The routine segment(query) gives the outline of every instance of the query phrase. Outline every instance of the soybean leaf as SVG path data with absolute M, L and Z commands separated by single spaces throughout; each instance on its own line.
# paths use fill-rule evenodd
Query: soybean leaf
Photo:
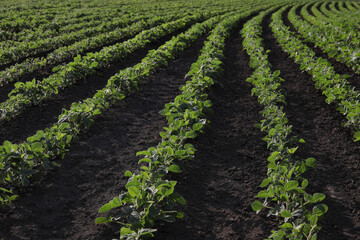
M 260 201 L 254 201 L 251 205 L 252 209 L 257 212 L 261 210 L 264 206 L 263 205 Z

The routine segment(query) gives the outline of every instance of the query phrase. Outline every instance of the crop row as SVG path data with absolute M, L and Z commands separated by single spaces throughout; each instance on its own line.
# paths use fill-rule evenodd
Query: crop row
M 22 59 L 26 57 L 52 50 L 64 46 L 74 43 L 82 39 L 87 38 L 93 36 L 97 34 L 104 33 L 113 30 L 117 28 L 122 28 L 134 23 L 143 19 L 143 15 L 137 16 L 132 16 L 131 14 L 123 16 L 118 19 L 113 21 L 108 25 L 104 25 L 96 26 L 92 28 L 84 28 L 79 31 L 66 34 L 51 38 L 40 39 L 33 41 L 26 41 L 13 43 L 8 49 L 5 45 L 0 51 L 0 62 L 4 64 Z
M 23 62 L 11 66 L 3 71 L 0 72 L 0 85 L 4 85 L 9 82 L 13 82 L 20 79 L 20 78 L 37 70 L 42 69 L 48 66 L 54 66 L 70 59 L 71 59 L 80 54 L 82 55 L 88 51 L 116 42 L 132 37 L 136 34 L 151 27 L 155 27 L 156 25 L 180 18 L 187 14 L 180 13 L 178 14 L 167 14 L 167 16 L 144 15 L 142 19 L 137 22 L 126 27 L 100 34 L 93 37 L 87 38 L 68 46 L 61 47 L 50 53 L 45 58 L 30 58 Z
M 339 61 L 343 63 L 352 68 L 356 72 L 360 73 L 360 51 L 357 49 L 360 43 L 360 38 L 350 32 L 342 31 L 336 31 L 331 24 L 322 24 L 319 19 L 311 16 L 306 10 L 307 5 L 304 5 L 302 8 L 301 14 L 308 20 L 317 25 L 312 25 L 303 20 L 298 16 L 296 14 L 296 8 L 301 6 L 294 7 L 290 10 L 288 15 L 289 19 L 296 29 L 303 37 L 309 41 L 313 42 L 316 46 L 320 48 L 325 52 L 331 57 L 335 57 Z
M 281 104 L 286 103 L 285 97 L 281 92 L 281 82 L 285 81 L 279 77 L 280 70 L 273 71 L 269 62 L 267 53 L 264 48 L 261 36 L 262 32 L 261 23 L 266 15 L 274 11 L 277 7 L 273 7 L 261 13 L 246 23 L 241 32 L 244 39 L 243 45 L 250 57 L 250 66 L 254 69 L 254 73 L 247 81 L 253 84 L 252 94 L 258 95 L 258 101 L 265 107 L 261 113 L 264 118 L 258 126 L 263 131 L 267 133 L 266 137 L 264 138 L 271 153 L 268 159 L 269 163 L 268 165 L 267 178 L 263 180 L 260 187 L 267 189 L 259 192 L 255 198 L 262 198 L 264 202 L 256 201 L 251 204 L 254 211 L 258 212 L 264 208 L 269 210 L 267 216 L 274 216 L 280 219 L 279 230 L 273 230 L 268 239 L 304 239 L 313 240 L 317 238 L 317 231 L 321 228 L 318 224 L 318 218 L 327 211 L 327 206 L 323 204 L 316 204 L 324 199 L 325 195 L 320 193 L 310 194 L 305 191 L 309 181 L 303 176 L 307 169 L 315 167 L 316 163 L 314 158 L 300 159 L 295 157 L 295 153 L 299 146 L 296 143 L 305 141 L 303 139 L 299 139 L 292 134 L 292 126 L 288 125 L 288 120 Z
M 360 93 L 353 88 L 346 79 L 350 76 L 337 74 L 329 61 L 320 57 L 316 57 L 314 51 L 304 44 L 300 40 L 295 33 L 291 32 L 284 24 L 280 14 L 288 7 L 285 7 L 271 17 L 273 21 L 271 25 L 274 34 L 277 40 L 284 50 L 290 54 L 290 57 L 294 59 L 296 63 L 300 64 L 300 69 L 305 71 L 312 75 L 316 88 L 321 90 L 326 97 L 326 101 L 328 104 L 334 102 L 338 104 L 337 110 L 341 112 L 348 119 L 344 126 L 352 126 L 355 130 L 354 138 L 356 142 L 360 140 Z
M 161 66 L 166 66 L 168 61 L 178 55 L 185 47 L 189 47 L 195 40 L 208 31 L 217 23 L 221 20 L 222 17 L 216 16 L 200 24 L 195 24 L 187 31 L 173 38 L 155 51 L 150 51 L 146 57 L 138 64 L 120 71 L 120 72 L 109 79 L 107 85 L 96 93 L 93 97 L 77 103 L 73 103 L 69 110 L 65 110 L 59 117 L 59 121 L 53 125 L 50 129 L 40 130 L 33 136 L 27 138 L 27 141 L 21 144 L 13 144 L 7 141 L 0 147 L 0 178 L 2 194 L 0 198 L 0 202 L 4 204 L 8 204 L 17 197 L 12 191 L 10 187 L 22 185 L 27 185 L 29 182 L 28 178 L 38 171 L 53 165 L 58 165 L 52 161 L 54 158 L 64 156 L 72 140 L 82 131 L 88 128 L 92 125 L 94 117 L 104 111 L 114 102 L 122 99 L 131 91 L 135 90 L 142 80 Z M 166 28 L 174 28 L 173 24 L 167 24 Z M 160 31 L 166 31 L 165 28 Z
M 156 146 L 136 154 L 145 156 L 139 162 L 141 170 L 133 173 L 126 171 L 125 176 L 129 177 L 128 183 L 125 185 L 126 191 L 122 191 L 119 195 L 101 207 L 99 213 L 109 212 L 106 217 L 100 217 L 96 219 L 97 223 L 117 222 L 123 225 L 120 232 L 120 239 L 139 239 L 150 235 L 157 230 L 153 227 L 156 221 L 160 220 L 168 222 L 174 222 L 176 218 L 182 218 L 183 214 L 177 210 L 176 204 L 186 204 L 186 200 L 174 191 L 176 182 L 168 179 L 168 172 L 180 172 L 179 165 L 194 157 L 195 147 L 187 141 L 196 137 L 203 129 L 206 123 L 206 115 L 212 103 L 207 99 L 207 91 L 219 77 L 222 72 L 222 63 L 225 40 L 239 21 L 254 13 L 255 8 L 251 11 L 229 15 L 220 23 L 216 27 L 206 41 L 197 62 L 194 63 L 186 76 L 191 78 L 181 89 L 182 93 L 175 98 L 174 102 L 168 103 L 159 113 L 167 117 L 168 126 L 164 128 L 166 132 L 159 133 L 163 140 Z
M 74 61 L 54 69 L 56 72 L 49 77 L 37 82 L 35 80 L 25 83 L 17 82 L 14 89 L 9 94 L 11 97 L 0 105 L 1 109 L 0 121 L 9 119 L 20 113 L 27 107 L 35 104 L 39 104 L 45 100 L 50 98 L 54 95 L 61 89 L 71 85 L 77 81 L 95 72 L 99 69 L 104 68 L 110 63 L 116 60 L 124 58 L 136 50 L 144 47 L 148 44 L 180 29 L 188 25 L 207 18 L 205 14 L 196 14 L 196 15 L 169 22 L 164 23 L 151 29 L 142 31 L 142 25 L 136 25 L 141 29 L 134 29 L 136 32 L 141 32 L 133 38 L 121 43 L 116 44 L 102 49 L 101 51 L 93 53 L 89 53 L 85 56 L 81 57 L 80 55 L 74 58 Z M 163 19 L 155 19 L 155 22 L 149 23 L 155 25 Z

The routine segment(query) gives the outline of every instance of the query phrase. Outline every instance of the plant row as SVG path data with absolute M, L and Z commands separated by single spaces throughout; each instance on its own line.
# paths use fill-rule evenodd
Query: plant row
M 100 208 L 99 213 L 109 212 L 106 217 L 100 217 L 96 219 L 96 223 L 116 222 L 121 224 L 120 239 L 132 240 L 150 236 L 156 231 L 155 225 L 157 221 L 173 222 L 178 218 L 182 218 L 183 214 L 177 210 L 177 205 L 187 203 L 182 197 L 173 190 L 177 182 L 169 180 L 169 173 L 180 173 L 180 165 L 194 157 L 195 147 L 187 142 L 199 134 L 207 123 L 206 116 L 211 105 L 206 92 L 219 77 L 222 72 L 222 63 L 225 40 L 229 35 L 231 29 L 235 27 L 238 22 L 251 14 L 254 11 L 228 16 L 214 29 L 205 44 L 197 61 L 192 66 L 186 77 L 192 78 L 180 88 L 182 93 L 175 98 L 174 102 L 166 104 L 164 109 L 159 112 L 167 118 L 168 126 L 164 128 L 166 132 L 160 132 L 161 142 L 156 146 L 136 154 L 145 156 L 139 162 L 141 168 L 133 173 L 127 170 L 124 174 L 129 178 L 124 191 Z
M 336 33 L 331 25 L 322 25 L 319 23 L 316 25 L 312 25 L 301 19 L 296 13 L 296 8 L 300 7 L 302 6 L 295 6 L 288 12 L 288 17 L 291 22 L 297 31 L 308 41 L 314 42 L 315 46 L 320 48 L 331 57 L 343 63 L 352 68 L 355 72 L 360 73 L 360 52 L 358 48 L 360 42 L 358 38 L 346 32 Z M 306 18 L 308 16 L 304 10 L 306 5 L 302 9 L 301 14 Z M 311 17 L 310 18 L 317 22 L 321 22 L 317 18 Z
M 139 29 L 135 30 L 141 32 L 133 38 L 121 43 L 104 48 L 100 51 L 95 53 L 89 53 L 85 56 L 81 57 L 80 55 L 74 58 L 74 61 L 69 63 L 64 66 L 59 66 L 54 69 L 55 73 L 41 81 L 30 81 L 25 83 L 21 82 L 15 83 L 15 87 L 9 94 L 10 98 L 4 102 L 0 104 L 0 121 L 7 120 L 19 114 L 29 106 L 39 104 L 57 94 L 60 89 L 67 87 L 79 80 L 85 78 L 98 70 L 107 66 L 112 62 L 124 58 L 136 50 L 144 47 L 150 43 L 174 32 L 186 26 L 210 17 L 202 14 L 196 15 L 187 17 L 160 25 L 150 29 L 142 31 Z
M 300 65 L 300 69 L 305 71 L 312 75 L 316 88 L 321 90 L 326 97 L 326 102 L 329 104 L 335 101 L 338 105 L 337 110 L 346 117 L 347 121 L 344 125 L 347 126 L 352 126 L 355 130 L 354 138 L 356 142 L 360 140 L 360 93 L 353 88 L 346 79 L 350 76 L 337 74 L 329 61 L 320 57 L 316 57 L 314 51 L 301 42 L 299 38 L 284 25 L 280 15 L 286 9 L 284 8 L 272 16 L 272 21 L 271 26 L 274 34 L 277 40 L 284 50 L 289 53 L 291 58 L 292 58 Z
M 141 62 L 132 67 L 127 68 L 121 71 L 109 79 L 107 85 L 96 93 L 93 97 L 73 104 L 70 109 L 64 111 L 59 117 L 59 121 L 50 128 L 44 130 L 40 130 L 34 135 L 28 138 L 27 141 L 21 144 L 13 144 L 6 140 L 0 148 L 0 203 L 5 204 L 9 204 L 18 197 L 13 193 L 13 188 L 17 186 L 25 186 L 29 184 L 29 178 L 35 173 L 51 166 L 58 165 L 53 159 L 63 157 L 68 149 L 72 141 L 81 132 L 89 128 L 92 124 L 95 117 L 108 108 L 111 104 L 124 98 L 130 92 L 136 90 L 143 79 L 155 71 L 160 67 L 166 66 L 169 60 L 173 59 L 182 52 L 185 48 L 190 46 L 194 41 L 214 27 L 224 16 L 216 16 L 207 20 L 200 24 L 194 24 L 189 30 L 174 37 L 156 50 L 151 50 Z
M 117 28 L 124 28 L 130 24 L 135 23 L 143 19 L 143 15 L 135 16 L 131 16 L 125 15 L 118 19 L 113 21 L 108 25 L 103 25 L 97 26 L 90 28 L 85 28 L 78 31 L 67 34 L 61 35 L 56 37 L 43 39 L 39 39 L 34 41 L 29 41 L 19 42 L 13 43 L 13 46 L 8 47 L 2 47 L 0 50 L 0 64 L 9 63 L 15 61 L 44 52 L 53 50 L 60 47 L 72 44 L 82 39 L 87 38 L 93 36 L 97 34 L 104 33 L 113 30 Z
M 164 16 L 146 15 L 145 14 L 142 20 L 123 28 L 118 29 L 97 35 L 93 37 L 87 38 L 68 46 L 61 47 L 50 53 L 44 58 L 30 58 L 21 63 L 13 65 L 3 71 L 0 72 L 0 85 L 4 85 L 10 82 L 13 82 L 18 80 L 25 75 L 32 73 L 37 70 L 43 69 L 50 66 L 54 66 L 73 58 L 80 54 L 83 55 L 87 52 L 100 47 L 132 37 L 144 30 L 157 26 L 159 24 L 178 19 L 185 16 L 185 13 L 181 13 L 177 14 Z
M 45 27 L 53 22 L 55 16 L 51 17 L 47 16 L 44 21 L 39 26 L 31 28 L 24 28 L 18 32 L 5 31 L 1 31 L 0 38 L 0 42 L 5 40 L 9 43 L 16 41 L 30 41 L 52 37 L 58 36 L 58 35 L 72 32 L 86 28 L 94 27 L 98 25 L 102 25 L 104 22 L 107 26 L 113 18 L 119 18 L 118 13 L 109 13 L 111 14 L 105 13 L 99 14 L 102 19 L 99 19 L 81 22 L 76 22 L 72 23 L 67 20 L 60 21 L 55 24 L 50 28 Z
M 354 32 L 359 27 L 354 24 L 355 18 L 355 16 L 351 17 L 351 12 L 347 11 L 342 12 L 343 16 L 340 16 L 335 13 L 336 11 L 334 4 L 329 4 L 330 10 L 327 9 L 326 6 L 329 2 L 318 2 L 311 7 L 311 10 L 315 16 L 325 24 L 330 24 L 332 25 L 340 31 L 352 32 L 352 34 L 353 34 L 358 37 L 358 33 Z M 340 1 L 339 4 L 341 3 Z
M 268 210 L 267 217 L 274 216 L 279 220 L 278 229 L 270 231 L 272 232 L 268 239 L 294 239 L 298 240 L 302 239 L 313 240 L 317 240 L 317 233 L 321 227 L 319 225 L 318 220 L 327 210 L 327 206 L 323 204 L 316 204 L 325 198 L 325 194 L 319 193 L 311 194 L 306 191 L 308 184 L 308 180 L 304 177 L 304 173 L 310 168 L 315 168 L 316 162 L 314 158 L 302 159 L 295 155 L 298 148 L 298 143 L 304 142 L 304 139 L 299 139 L 292 134 L 292 126 L 288 124 L 288 120 L 283 110 L 282 104 L 286 104 L 285 97 L 281 92 L 281 82 L 284 81 L 280 76 L 280 70 L 273 71 L 271 65 L 268 60 L 268 51 L 265 51 L 263 44 L 261 24 L 265 16 L 276 9 L 273 7 L 253 18 L 245 24 L 241 32 L 244 39 L 242 44 L 250 57 L 250 65 L 254 70 L 252 76 L 246 80 L 253 84 L 252 94 L 256 94 L 259 102 L 265 107 L 261 112 L 264 118 L 258 126 L 263 131 L 267 134 L 264 138 L 271 153 L 267 160 L 269 161 L 267 173 L 267 177 L 262 182 L 260 186 L 266 189 L 260 191 L 255 197 L 263 199 L 261 203 L 258 199 L 251 204 L 254 211 L 258 212 L 264 209 Z

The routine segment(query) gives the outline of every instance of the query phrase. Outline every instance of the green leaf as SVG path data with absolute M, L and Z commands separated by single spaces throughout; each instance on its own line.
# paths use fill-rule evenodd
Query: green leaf
M 251 205 L 252 209 L 257 212 L 261 210 L 264 206 L 263 205 L 260 201 L 254 201 Z
M 191 139 L 196 137 L 196 132 L 193 130 L 186 132 L 185 136 L 186 138 L 190 138 Z
M 310 218 L 310 222 L 311 226 L 315 226 L 316 225 L 318 220 L 318 216 L 317 215 L 314 215 Z
M 355 133 L 354 135 L 355 141 L 354 139 L 355 142 L 360 141 L 360 131 L 359 131 Z
M 152 162 L 150 158 L 144 158 L 140 160 L 139 160 L 138 164 L 143 163 L 151 163 Z
M 293 228 L 292 224 L 287 222 L 288 223 L 285 223 L 279 226 L 279 228 Z
M 140 190 L 136 187 L 134 186 L 130 186 L 127 188 L 130 195 L 130 196 L 135 197 L 136 197 L 140 194 Z
M 299 139 L 300 144 L 301 143 L 305 143 L 305 140 L 301 138 L 302 139 Z
M 280 70 L 276 70 L 273 75 L 274 77 L 278 77 L 280 74 Z
M 316 233 L 312 236 L 311 240 L 317 240 L 317 233 Z
M 272 153 L 271 154 L 268 158 L 267 160 L 270 162 L 271 162 L 275 161 L 277 157 L 279 154 L 280 153 L 276 151 Z
M 132 175 L 131 171 L 127 170 L 124 175 L 126 177 L 132 177 Z
M 101 111 L 98 109 L 96 109 L 93 113 L 93 115 L 97 115 L 101 114 Z
M 120 235 L 123 236 L 123 235 L 132 234 L 136 232 L 134 231 L 132 231 L 132 230 L 128 228 L 122 227 L 121 230 Z
M 274 136 L 275 132 L 276 134 L 276 130 L 277 129 L 273 128 L 271 130 L 270 128 L 269 135 L 270 136 Z
M 316 164 L 316 160 L 313 158 L 309 158 L 305 160 L 306 167 L 307 166 L 314 168 L 315 168 Z
M 9 154 L 12 152 L 12 147 L 13 149 L 12 144 L 12 143 L 8 141 L 4 141 L 3 146 L 5 150 L 6 153 Z
M 181 171 L 180 172 L 180 167 L 178 165 L 172 164 L 174 165 L 169 166 L 168 170 L 171 172 L 180 173 Z
M 259 198 L 266 198 L 275 196 L 273 194 L 273 193 L 267 191 L 267 190 L 263 190 L 261 191 L 254 197 Z
M 143 229 L 142 229 L 138 232 L 140 236 L 143 235 L 144 235 L 155 232 L 158 230 L 156 229 L 145 228 Z
M 122 204 L 121 200 L 117 197 L 116 197 L 112 200 L 108 202 L 110 203 L 105 204 L 100 208 L 98 212 L 101 213 L 107 212 L 108 211 L 114 208 L 116 208 L 122 205 Z
M 320 193 L 316 193 L 314 194 L 313 195 L 312 202 L 314 203 L 322 201 L 324 198 L 325 200 L 325 194 Z
M 109 218 L 103 217 L 98 217 L 97 219 L 96 217 L 95 223 L 98 224 L 102 224 L 107 223 L 111 221 Z
M 194 124 L 192 128 L 194 129 L 192 130 L 199 131 L 203 126 L 203 124 L 201 123 L 197 123 L 195 124 Z
M 318 204 L 320 205 L 316 205 L 313 209 L 313 214 L 315 214 L 319 216 L 320 216 L 327 212 L 328 208 L 327 205 L 323 204 Z
M 292 216 L 290 211 L 285 210 L 280 213 L 282 217 L 286 218 L 290 218 Z
M 150 152 L 146 151 L 140 151 L 136 153 L 136 156 L 142 155 L 151 156 Z
M 34 142 L 36 143 L 32 143 L 31 146 L 31 150 L 35 152 L 38 152 L 39 153 L 43 151 L 43 147 L 42 143 L 38 142 Z
M 58 71 L 59 71 L 60 67 L 58 65 L 56 68 L 55 66 L 52 70 L 53 73 L 54 71 L 54 73 Z
M 166 138 L 167 137 L 167 133 L 163 132 L 160 132 L 159 134 L 161 138 Z
M 271 180 L 267 178 L 268 179 L 264 179 L 260 185 L 260 187 L 266 187 L 271 181 Z
M 177 203 L 182 205 L 186 205 L 187 202 L 186 201 L 181 195 L 177 193 L 173 193 L 172 195 L 171 193 L 171 199 L 172 199 Z
M 302 182 L 301 186 L 303 187 L 301 188 L 306 188 L 308 185 L 308 180 L 306 179 L 305 178 Z
M 298 188 L 298 182 L 294 180 L 290 181 L 285 184 L 285 189 L 286 191 L 290 191 L 296 188 L 297 186 Z

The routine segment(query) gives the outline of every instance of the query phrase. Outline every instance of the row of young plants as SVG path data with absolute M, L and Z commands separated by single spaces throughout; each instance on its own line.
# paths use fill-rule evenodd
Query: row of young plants
M 213 17 L 201 23 L 194 24 L 189 30 L 174 37 L 156 50 L 151 50 L 141 62 L 132 67 L 128 67 L 109 79 L 107 85 L 102 89 L 97 91 L 93 97 L 79 102 L 73 103 L 70 109 L 63 110 L 63 113 L 59 116 L 58 121 L 52 127 L 37 131 L 35 135 L 28 137 L 24 143 L 16 144 L 6 141 L 0 148 L 0 205 L 9 204 L 18 197 L 13 191 L 13 188 L 28 185 L 30 177 L 37 172 L 50 167 L 59 165 L 52 160 L 59 159 L 64 157 L 72 141 L 77 137 L 79 133 L 89 128 L 93 123 L 95 117 L 105 111 L 109 106 L 115 102 L 123 99 L 129 93 L 136 90 L 143 79 L 156 71 L 159 67 L 163 67 L 167 65 L 169 60 L 173 59 L 181 53 L 186 48 L 190 46 L 201 36 L 209 31 L 221 20 L 230 14 Z
M 48 9 L 35 9 L 28 9 L 24 11 L 14 11 L 8 10 L 6 13 L 8 14 L 1 14 L 0 28 L 1 32 L 13 33 L 17 33 L 22 31 L 26 29 L 41 28 L 45 30 L 53 28 L 53 26 L 48 21 L 56 19 L 56 23 L 60 26 L 65 25 L 69 23 L 77 23 L 85 20 L 92 20 L 91 16 L 92 14 L 87 8 L 80 16 L 79 13 L 80 9 L 73 12 L 68 10 L 62 9 L 64 10 L 58 9 L 56 11 Z M 69 15 L 63 13 L 70 13 Z
M 46 28 L 45 26 L 50 24 L 54 20 L 55 16 L 50 16 L 52 17 L 47 16 L 41 24 L 41 25 L 36 27 L 30 28 L 23 28 L 22 31 L 17 32 L 7 31 L 1 31 L 0 38 L 0 42 L 5 40 L 9 43 L 16 41 L 32 41 L 45 38 L 58 36 L 59 35 L 76 31 L 86 28 L 94 27 L 102 24 L 109 25 L 108 21 L 110 21 L 114 18 L 119 18 L 120 13 L 115 12 L 107 13 L 103 12 L 102 14 L 99 14 L 101 18 L 94 20 L 79 22 L 72 23 L 67 20 L 61 22 L 57 22 L 55 26 L 54 23 L 51 28 Z
M 138 152 L 137 157 L 142 154 L 143 158 L 139 160 L 140 169 L 133 172 L 126 171 L 125 176 L 129 177 L 124 191 L 100 208 L 99 213 L 109 212 L 105 217 L 98 217 L 95 222 L 99 224 L 110 222 L 115 222 L 121 224 L 120 239 L 134 240 L 152 236 L 157 229 L 153 227 L 159 221 L 174 222 L 178 218 L 182 218 L 183 214 L 178 211 L 177 205 L 186 204 L 186 200 L 173 190 L 177 182 L 169 180 L 169 173 L 180 173 L 180 166 L 194 157 L 195 147 L 188 142 L 202 132 L 207 121 L 206 116 L 211 105 L 206 92 L 219 77 L 222 72 L 222 60 L 224 56 L 225 40 L 229 35 L 231 29 L 235 27 L 238 22 L 254 12 L 254 10 L 227 17 L 214 29 L 206 42 L 197 61 L 192 66 L 186 77 L 192 79 L 180 88 L 182 93 L 175 98 L 174 102 L 166 104 L 164 109 L 159 112 L 166 117 L 168 124 L 164 132 L 160 132 L 161 141 L 157 146 Z
M 87 52 L 100 47 L 106 45 L 133 37 L 142 31 L 166 22 L 176 20 L 187 15 L 186 13 L 168 14 L 165 13 L 165 16 L 158 16 L 150 14 L 148 15 L 144 15 L 142 20 L 137 21 L 137 22 L 126 27 L 100 34 L 93 37 L 87 38 L 68 46 L 61 47 L 48 54 L 46 57 L 31 58 L 27 59 L 23 62 L 13 65 L 0 72 L 0 86 L 19 80 L 25 75 L 33 73 L 34 71 L 43 69 L 51 66 L 55 66 L 75 57 L 80 54 L 83 55 Z
M 137 35 L 133 38 L 121 43 L 116 44 L 102 49 L 101 51 L 93 53 L 87 53 L 87 55 L 82 57 L 79 55 L 71 62 L 65 65 L 54 68 L 55 73 L 41 81 L 33 80 L 25 83 L 21 82 L 15 83 L 15 88 L 9 94 L 10 98 L 4 102 L 0 104 L 0 122 L 7 120 L 21 113 L 29 106 L 39 104 L 57 94 L 59 90 L 69 86 L 78 81 L 85 78 L 91 74 L 95 73 L 99 69 L 107 67 L 109 63 L 127 56 L 136 50 L 144 47 L 150 43 L 194 23 L 209 18 L 210 14 L 204 13 L 186 17 L 173 21 L 164 23 L 151 29 L 142 31 Z
M 58 7 L 53 7 L 48 8 L 44 7 L 40 7 L 33 9 L 31 8 L 31 4 L 26 8 L 21 10 L 17 9 L 13 10 L 7 9 L 5 13 L 0 14 L 0 30 L 9 33 L 17 33 L 26 32 L 29 30 L 40 30 L 45 31 L 55 29 L 59 29 L 68 25 L 78 24 L 84 22 L 90 22 L 100 20 L 104 17 L 104 13 L 110 17 L 114 17 L 131 12 L 141 11 L 143 8 L 139 9 L 132 5 L 127 5 L 116 3 L 112 4 L 107 4 L 100 7 L 94 6 L 83 6 L 80 8 L 76 3 L 72 6 Z M 148 4 L 146 4 L 144 9 L 152 6 Z
M 296 13 L 296 8 L 302 7 L 301 13 L 305 18 L 309 18 L 305 11 L 302 10 L 306 8 L 306 6 L 299 5 L 291 8 L 288 14 L 288 18 L 295 28 L 306 40 L 313 42 L 316 46 L 320 48 L 331 57 L 345 64 L 354 70 L 355 72 L 360 73 L 360 51 L 358 47 L 360 43 L 359 38 L 352 36 L 347 32 L 337 33 L 334 31 L 330 25 L 322 25 L 319 23 L 316 25 L 312 25 L 301 19 Z M 315 18 L 311 18 L 315 21 L 320 22 Z
M 309 22 L 315 26 L 331 28 L 334 33 L 334 36 L 341 41 L 343 41 L 355 47 L 360 45 L 360 35 L 358 32 L 359 28 L 353 28 L 353 26 L 349 24 L 349 11 L 347 11 L 346 17 L 339 17 L 334 21 L 329 21 L 329 18 L 324 18 L 324 15 L 318 10 L 318 6 L 322 3 L 320 2 L 313 4 L 309 4 L 302 7 L 301 12 L 302 16 Z M 309 7 L 313 15 L 310 14 L 308 9 Z M 355 17 L 358 19 L 360 17 Z
M 90 21 L 89 20 L 71 24 L 67 24 L 63 26 L 57 23 L 56 25 L 49 29 L 43 27 L 45 23 L 36 28 L 26 29 L 26 28 L 20 32 L 2 32 L 2 35 L 7 34 L 9 37 L 11 34 L 11 39 L 6 39 L 7 41 L 0 42 L 0 46 L 4 49 L 14 47 L 21 44 L 21 42 L 28 42 L 30 41 L 35 42 L 41 40 L 41 39 L 59 37 L 65 34 L 69 35 L 70 34 L 76 35 L 77 32 L 79 36 L 78 41 L 81 40 L 80 36 L 83 35 L 82 38 L 106 32 L 126 26 L 130 23 L 136 23 L 141 17 L 145 20 L 145 16 L 162 16 L 166 14 L 173 15 L 175 10 L 169 9 L 137 9 L 135 10 L 129 7 L 116 11 L 110 11 L 112 12 L 105 11 L 98 13 L 94 12 L 98 18 Z M 48 19 L 48 24 L 50 23 L 50 19 Z M 82 32 L 86 32 L 85 36 Z
M 304 173 L 310 168 L 315 168 L 316 162 L 314 158 L 302 159 L 295 155 L 298 148 L 298 144 L 305 142 L 292 134 L 292 126 L 288 124 L 288 120 L 283 110 L 283 104 L 286 104 L 285 96 L 281 92 L 281 82 L 284 81 L 280 76 L 280 70 L 273 71 L 271 65 L 268 60 L 268 51 L 265 51 L 263 44 L 261 23 L 266 15 L 277 9 L 273 7 L 261 13 L 247 22 L 241 31 L 243 38 L 243 45 L 250 57 L 250 65 L 254 70 L 252 76 L 246 80 L 253 84 L 252 94 L 256 94 L 259 102 L 265 107 L 261 112 L 264 118 L 258 126 L 263 131 L 267 134 L 264 138 L 271 153 L 267 160 L 269 161 L 268 167 L 267 176 L 259 186 L 266 189 L 260 191 L 255 197 L 262 199 L 262 202 L 257 200 L 252 203 L 252 207 L 257 213 L 263 209 L 268 209 L 267 217 L 274 216 L 279 220 L 278 230 L 272 230 L 270 236 L 266 239 L 274 239 L 278 240 L 285 239 L 301 240 L 299 239 L 313 240 L 317 240 L 317 233 L 321 227 L 317 221 L 327 210 L 327 206 L 323 204 L 317 204 L 325 198 L 325 194 L 319 193 L 311 194 L 306 191 L 308 184 L 308 180 L 304 177 Z
M 21 59 L 41 53 L 54 50 L 60 47 L 72 44 L 81 40 L 101 33 L 105 33 L 112 30 L 119 28 L 123 28 L 127 26 L 143 19 L 142 15 L 130 14 L 119 17 L 121 18 L 113 20 L 109 25 L 103 25 L 97 26 L 90 28 L 85 28 L 78 31 L 67 34 L 65 34 L 51 38 L 42 39 L 38 39 L 34 41 L 30 41 L 14 42 L 11 45 L 13 46 L 6 47 L 7 40 L 5 43 L 5 46 L 1 46 L 0 53 L 0 63 L 5 64 L 12 62 L 17 61 Z
M 330 5 L 329 2 L 318 2 L 311 7 L 311 10 L 315 16 L 325 24 L 330 24 L 337 28 L 341 28 L 338 30 L 343 31 L 350 32 L 355 30 L 358 29 L 358 25 L 355 24 L 356 18 L 355 16 L 351 16 L 351 12 L 348 11 L 350 10 L 343 10 L 343 11 L 339 17 L 339 13 L 336 13 L 336 10 L 333 3 L 336 3 L 331 1 Z M 325 7 L 329 4 L 329 6 L 330 10 L 329 10 Z M 360 34 L 355 33 L 356 37 Z M 343 3 L 344 2 L 339 2 L 339 3 L 342 7 L 341 3 Z
M 323 12 L 320 11 L 322 5 L 327 4 L 329 3 L 325 2 L 317 2 L 311 6 L 311 11 L 316 18 L 323 24 L 331 26 L 335 30 L 333 31 L 341 32 L 345 32 L 349 33 L 350 36 L 355 36 L 359 39 L 359 35 L 356 31 L 356 29 L 359 30 L 353 23 L 349 18 L 349 11 L 346 11 L 342 14 L 347 14 L 348 18 L 340 17 L 333 13 L 334 10 L 327 10 L 327 12 L 331 17 L 326 16 Z M 344 40 L 347 41 L 347 39 Z
M 0 46 L 5 49 L 18 46 L 22 42 L 34 42 L 42 40 L 47 38 L 51 38 L 58 37 L 62 35 L 67 34 L 78 32 L 81 34 L 81 30 L 88 29 L 93 29 L 95 28 L 100 29 L 104 29 L 109 28 L 110 31 L 113 27 L 113 26 L 118 27 L 117 21 L 121 21 L 127 18 L 134 18 L 139 14 L 124 14 L 121 16 L 109 16 L 103 12 L 103 19 L 87 22 L 82 22 L 75 24 L 69 24 L 62 27 L 58 27 L 46 30 L 40 28 L 28 29 L 24 29 L 23 31 L 16 33 L 9 32 L 7 35 L 9 38 L 4 41 L 0 42 Z
M 158 24 L 176 20 L 189 14 L 195 15 L 196 13 L 205 12 L 200 10 L 194 10 L 190 12 L 186 11 L 180 12 L 177 9 L 176 12 L 166 11 L 163 12 L 164 16 L 158 15 L 154 15 L 151 13 L 148 15 L 143 14 L 144 19 L 124 28 L 116 29 L 116 30 L 100 34 L 80 41 L 68 46 L 61 47 L 48 54 L 45 58 L 31 58 L 27 59 L 23 62 L 13 65 L 0 72 L 0 86 L 19 80 L 26 74 L 30 74 L 36 71 L 65 62 L 79 55 L 83 55 L 87 52 L 115 42 L 119 42 L 126 39 L 134 36 L 142 31 L 158 25 Z M 231 8 L 219 8 L 218 13 L 231 11 Z M 214 10 L 212 14 L 216 14 Z
M 291 58 L 292 58 L 300 65 L 300 69 L 305 71 L 312 75 L 316 88 L 321 90 L 326 97 L 326 102 L 329 104 L 335 101 L 338 105 L 337 110 L 346 117 L 347 121 L 343 126 L 352 126 L 355 131 L 354 135 L 355 141 L 360 141 L 360 93 L 353 88 L 347 81 L 348 75 L 343 75 L 337 74 L 329 61 L 320 57 L 316 57 L 314 51 L 304 44 L 300 40 L 295 33 L 291 32 L 287 26 L 285 26 L 281 18 L 281 14 L 286 10 L 283 8 L 272 16 L 272 21 L 271 25 L 274 35 L 284 51 L 288 52 Z
M 342 7 L 341 4 L 339 7 L 341 12 L 342 11 L 344 10 L 342 9 L 348 9 L 350 11 L 358 11 L 360 10 L 359 3 L 355 2 L 345 1 L 346 2 L 341 2 L 347 6 Z

